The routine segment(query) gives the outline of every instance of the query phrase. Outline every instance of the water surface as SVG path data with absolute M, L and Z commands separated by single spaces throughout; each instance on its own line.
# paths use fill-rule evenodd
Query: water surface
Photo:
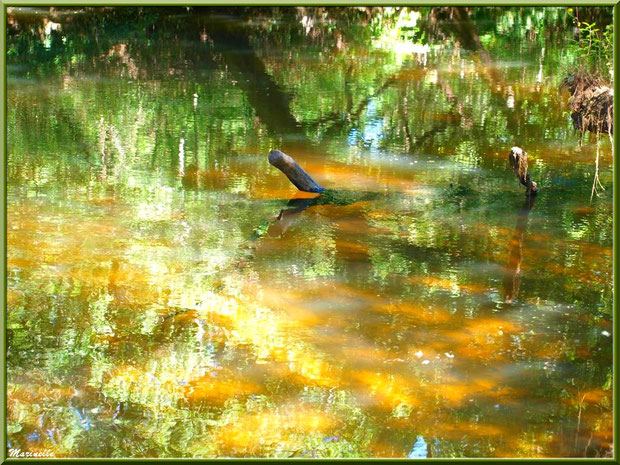
M 118 8 L 101 10 L 58 11 L 15 9 L 8 15 L 8 310 L 8 446 L 28 450 L 49 449 L 58 457 L 572 457 L 606 455 L 612 449 L 612 158 L 609 140 L 587 137 L 582 148 L 571 126 L 559 84 L 577 58 L 571 54 L 572 22 L 564 8 L 495 8 L 473 13 L 474 36 L 466 37 L 428 7 L 406 13 L 338 9 L 187 10 Z M 325 187 L 339 192 L 338 200 L 291 212 L 290 200 L 304 198 L 266 159 L 273 147 L 287 151 Z M 528 150 L 531 174 L 542 188 L 534 202 L 528 202 L 506 160 L 513 144 Z M 598 145 L 602 190 L 590 200 Z M 482 48 L 468 47 L 475 36 Z

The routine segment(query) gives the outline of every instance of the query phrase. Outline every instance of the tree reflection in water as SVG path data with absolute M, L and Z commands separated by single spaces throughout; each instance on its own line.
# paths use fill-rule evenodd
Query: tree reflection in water
M 7 424 L 10 446 L 24 450 L 49 449 L 59 457 L 600 457 L 612 451 L 612 195 L 609 187 L 589 205 L 594 144 L 579 148 L 557 89 L 567 70 L 580 62 L 571 13 L 566 8 L 208 7 L 41 9 L 10 7 L 7 16 Z M 534 211 L 526 204 L 515 222 L 513 206 L 520 194 L 505 160 L 505 151 L 516 143 L 527 148 L 541 186 Z M 299 198 L 287 179 L 266 161 L 274 147 L 288 152 L 329 191 L 317 199 Z M 579 7 L 580 18 L 603 26 L 611 21 L 610 7 Z M 600 181 L 612 188 L 612 159 L 608 140 L 601 141 Z

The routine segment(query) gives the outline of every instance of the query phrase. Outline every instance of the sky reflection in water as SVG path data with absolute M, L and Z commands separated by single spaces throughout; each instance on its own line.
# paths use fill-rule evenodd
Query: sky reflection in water
M 412 16 L 332 10 L 321 21 L 320 10 L 263 11 L 251 18 L 211 15 L 209 10 L 182 16 L 146 8 L 137 12 L 55 14 L 26 10 L 9 15 L 9 24 L 20 33 L 9 36 L 8 121 L 8 434 L 13 448 L 49 448 L 59 457 L 547 457 L 604 455 L 612 445 L 611 375 L 612 273 L 612 161 L 609 140 L 600 142 L 602 194 L 589 203 L 596 145 L 592 138 L 580 147 L 565 114 L 566 98 L 557 88 L 574 56 L 567 52 L 572 30 L 564 9 L 491 9 L 473 14 L 473 23 L 493 62 L 481 62 L 481 52 L 460 48 L 453 32 L 440 39 L 442 23 L 432 26 L 429 7 Z M 333 193 L 329 201 L 294 210 L 303 197 L 266 160 L 270 148 L 283 148 Z M 528 150 L 532 175 L 542 188 L 534 206 L 528 204 L 506 161 L 511 146 L 517 144 Z M 57 32 L 23 33 L 50 20 L 61 25 Z M 428 44 L 428 54 L 411 53 L 406 43 Z M 417 30 L 403 29 L 415 17 Z

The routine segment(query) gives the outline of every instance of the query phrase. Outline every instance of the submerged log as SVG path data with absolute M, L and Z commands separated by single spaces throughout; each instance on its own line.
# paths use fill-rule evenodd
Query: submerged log
M 281 209 L 278 215 L 270 221 L 265 221 L 254 230 L 251 236 L 253 241 L 267 234 L 272 237 L 282 236 L 286 231 L 304 211 L 310 207 L 321 205 L 328 205 L 345 206 L 359 202 L 375 200 L 383 195 L 378 192 L 370 192 L 350 190 L 340 190 L 326 189 L 321 186 L 302 168 L 297 164 L 293 158 L 278 150 L 272 150 L 268 157 L 270 164 L 282 171 L 293 184 L 301 191 L 313 193 L 322 195 L 310 196 L 304 195 L 300 197 L 296 196 L 288 201 L 285 209 Z
M 282 171 L 287 177 L 299 190 L 314 193 L 320 193 L 326 190 L 321 186 L 302 168 L 297 164 L 293 158 L 278 150 L 272 150 L 269 154 L 268 159 L 270 164 Z
M 509 156 L 509 162 L 519 181 L 522 185 L 526 187 L 526 195 L 533 195 L 538 193 L 538 188 L 537 183 L 532 181 L 528 172 L 527 153 L 519 147 L 516 146 L 511 149 Z
M 272 237 L 281 237 L 305 210 L 311 207 L 324 205 L 341 206 L 347 206 L 359 202 L 375 201 L 385 195 L 378 192 L 344 190 L 337 190 L 327 189 L 320 195 L 314 197 L 296 198 L 292 198 L 287 204 L 285 209 L 281 209 L 278 215 L 261 231 L 256 230 L 253 239 L 258 238 L 266 232 Z

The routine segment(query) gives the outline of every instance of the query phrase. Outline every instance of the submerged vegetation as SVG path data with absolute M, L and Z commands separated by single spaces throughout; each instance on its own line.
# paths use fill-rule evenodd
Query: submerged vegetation
M 559 87 L 583 56 L 604 60 L 612 8 L 394 7 L 10 8 L 7 17 L 7 284 L 7 413 L 9 449 L 49 450 L 58 457 L 602 457 L 613 453 L 612 364 L 612 162 L 609 139 L 580 146 Z M 290 154 L 327 190 L 321 197 L 299 193 L 266 159 L 274 147 Z M 534 202 L 526 198 L 507 161 L 514 144 L 528 151 L 528 170 L 541 189 Z M 599 182 L 607 189 L 588 204 L 593 177 L 590 161 L 600 153 Z M 574 30 L 576 13 L 591 35 Z

